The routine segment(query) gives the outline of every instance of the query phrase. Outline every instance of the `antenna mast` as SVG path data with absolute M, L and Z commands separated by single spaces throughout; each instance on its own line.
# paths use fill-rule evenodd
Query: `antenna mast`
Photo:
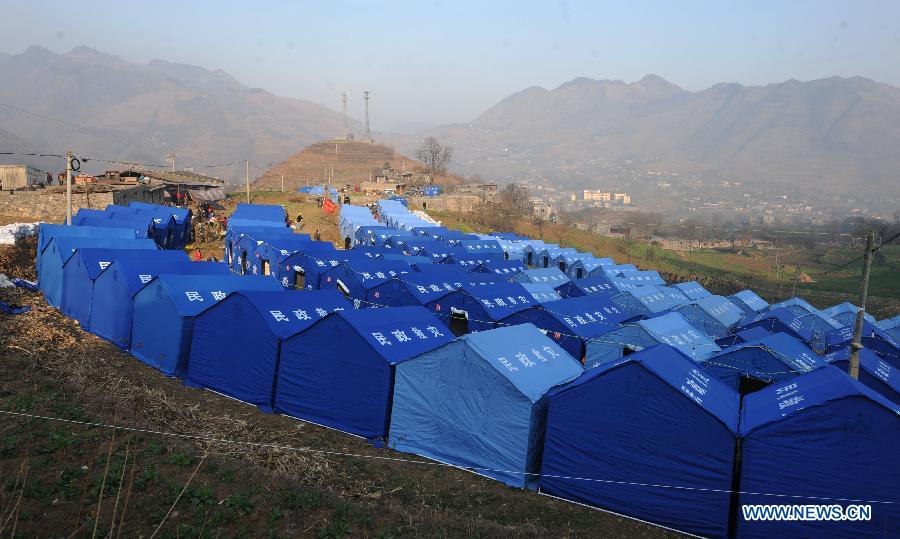
M 365 135 L 367 140 L 372 141 L 370 129 L 369 114 L 369 105 L 370 93 L 368 90 L 364 90 L 365 112 Z
M 341 94 L 342 104 L 342 135 L 344 138 L 348 138 L 348 127 L 347 110 L 348 92 L 344 92 Z

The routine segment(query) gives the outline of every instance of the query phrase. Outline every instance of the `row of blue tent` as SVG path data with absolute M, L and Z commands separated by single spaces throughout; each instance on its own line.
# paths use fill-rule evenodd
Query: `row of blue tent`
M 855 381 L 839 369 L 850 356 L 845 324 L 826 331 L 832 318 L 799 299 L 771 306 L 749 290 L 727 297 L 712 295 L 697 283 L 640 284 L 616 274 L 573 279 L 556 267 L 527 269 L 522 259 L 509 259 L 500 244 L 529 241 L 506 233 L 451 241 L 477 241 L 483 250 L 436 258 L 399 238 L 425 237 L 424 229 L 441 227 L 419 225 L 420 232 L 380 230 L 385 237 L 344 251 L 287 230 L 279 207 L 250 206 L 228 222 L 225 263 L 183 263 L 219 269 L 203 275 L 163 271 L 166 261 L 148 262 L 153 249 L 144 245 L 143 256 L 121 252 L 94 278 L 88 331 L 101 326 L 105 310 L 131 314 L 129 341 L 111 339 L 144 362 L 197 387 L 213 390 L 276 412 L 323 425 L 467 469 L 518 487 L 527 487 L 696 534 L 760 536 L 792 530 L 782 524 L 740 521 L 732 494 L 742 503 L 777 503 L 781 495 L 890 501 L 900 463 L 891 443 L 897 439 L 896 347 L 880 322 L 868 323 L 861 363 L 873 366 L 872 380 Z M 880 503 L 871 522 L 808 524 L 793 531 L 864 535 L 896 529 L 897 505 Z M 852 450 L 855 460 L 847 467 L 832 464 Z M 120 294 L 107 288 L 121 275 Z M 393 209 L 396 222 L 409 220 Z

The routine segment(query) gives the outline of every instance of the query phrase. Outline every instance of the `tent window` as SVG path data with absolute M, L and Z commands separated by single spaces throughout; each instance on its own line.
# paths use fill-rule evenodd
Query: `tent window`
M 559 269 L 564 272 L 565 272 L 565 263 L 563 262 L 559 262 L 558 265 Z
M 504 260 L 507 261 L 509 260 L 509 252 L 504 251 Z
M 345 250 L 349 250 L 351 247 L 351 239 L 348 235 L 344 240 L 344 248 Z
M 576 271 L 576 279 L 580 279 L 583 278 L 583 271 L 581 268 L 577 268 Z
M 265 276 L 269 276 L 271 273 L 270 265 L 269 261 L 263 259 L 262 264 L 262 274 Z
M 542 257 L 541 265 L 543 268 L 547 268 L 549 263 L 549 257 L 545 257 Z
M 301 271 L 295 270 L 293 283 L 294 289 L 299 290 L 303 290 L 305 287 L 305 274 Z
M 244 252 L 242 252 L 240 260 L 241 268 L 240 274 L 244 276 L 247 272 L 248 267 L 247 266 L 247 254 L 245 250 Z
M 526 261 L 527 265 L 531 266 L 532 264 L 533 266 L 533 254 L 532 252 L 528 252 L 527 254 Z
M 740 379 L 739 388 L 739 392 L 741 396 L 756 392 L 772 384 L 768 382 L 746 376 L 742 376 Z
M 423 210 L 426 209 L 427 209 L 427 202 L 424 202 L 423 200 L 422 206 Z
M 451 308 L 450 323 L 450 329 L 453 334 L 458 337 L 468 333 L 468 312 L 454 308 Z

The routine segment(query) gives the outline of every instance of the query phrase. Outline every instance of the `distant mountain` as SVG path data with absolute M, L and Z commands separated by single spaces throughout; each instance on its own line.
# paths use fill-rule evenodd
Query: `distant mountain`
M 835 195 L 861 190 L 864 194 L 900 196 L 900 89 L 863 78 L 830 78 L 805 82 L 793 80 L 764 86 L 721 84 L 692 93 L 651 74 L 634 83 L 578 78 L 549 91 L 535 86 L 507 97 L 468 124 L 449 125 L 421 132 L 417 139 L 429 134 L 455 147 L 454 166 L 460 172 L 509 181 L 524 176 L 543 176 L 571 186 L 588 184 L 611 167 L 626 165 L 633 169 L 678 171 L 682 174 L 699 173 L 702 177 L 740 180 L 760 186 L 777 185 Z M 414 140 L 397 138 L 402 150 L 412 149 Z
M 165 155 L 171 151 L 181 155 L 178 166 L 232 162 L 249 158 L 254 166 L 253 175 L 311 143 L 331 138 L 339 134 L 341 114 L 311 102 L 275 96 L 263 90 L 246 87 L 223 71 L 211 71 L 198 67 L 155 60 L 146 65 L 135 64 L 86 47 L 79 47 L 66 54 L 58 54 L 39 47 L 30 47 L 19 55 L 0 54 L 0 77 L 6 82 L 0 86 L 0 123 L 8 135 L 0 134 L 0 143 L 14 144 L 12 139 L 31 142 L 27 147 L 60 152 L 70 149 L 82 154 L 113 160 L 165 163 Z M 239 166 L 196 170 L 228 178 L 243 178 L 244 167 Z M 94 163 L 93 168 L 115 168 L 114 164 Z M 21 111 L 15 108 L 39 114 L 38 119 Z

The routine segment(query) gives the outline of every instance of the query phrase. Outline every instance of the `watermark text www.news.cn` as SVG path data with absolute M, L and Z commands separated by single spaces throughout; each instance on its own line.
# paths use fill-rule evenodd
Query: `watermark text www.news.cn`
M 743 518 L 748 521 L 871 521 L 872 510 L 870 505 L 801 505 L 789 505 L 768 504 L 764 505 L 742 505 Z

